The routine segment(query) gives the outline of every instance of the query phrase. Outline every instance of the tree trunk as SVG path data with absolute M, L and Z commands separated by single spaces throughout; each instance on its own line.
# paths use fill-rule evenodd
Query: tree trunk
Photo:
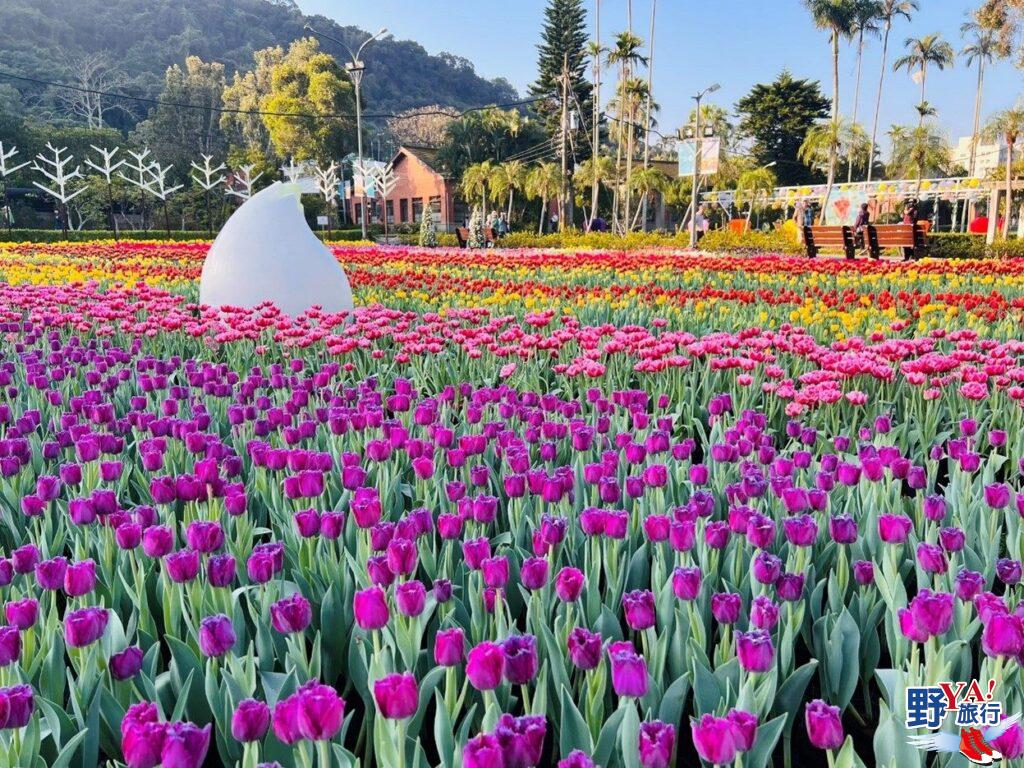
M 974 177 L 976 170 L 976 160 L 983 89 L 984 69 L 984 59 L 979 56 L 978 78 L 976 95 L 974 109 L 974 115 L 971 141 L 970 164 L 968 171 L 968 176 Z
M 511 222 L 512 218 L 514 188 L 510 187 L 509 192 L 509 198 L 507 214 L 507 218 L 509 223 Z
M 919 117 L 919 127 L 923 127 L 925 114 L 924 109 L 926 102 L 925 97 L 926 71 L 926 64 L 922 63 L 921 70 L 921 107 Z
M 838 32 L 833 31 L 832 37 L 833 79 L 833 93 L 832 116 L 833 130 L 837 129 L 839 117 L 839 39 Z M 837 159 L 837 149 L 835 141 L 830 143 L 829 154 L 829 166 L 827 182 L 819 222 L 824 226 L 831 192 L 834 184 Z
M 874 156 L 877 137 L 877 130 L 880 111 L 887 60 L 887 51 L 889 36 L 891 28 L 891 21 L 887 21 L 883 38 L 883 43 L 881 65 L 871 138 L 868 161 L 867 182 L 872 181 Z
M 587 228 L 589 232 L 592 228 L 594 219 L 596 218 L 599 192 L 599 183 L 597 169 L 600 147 L 599 119 L 601 98 L 600 93 L 601 82 L 600 78 L 601 70 L 600 47 L 600 0 L 596 0 L 595 17 L 595 41 L 597 45 L 597 52 L 595 58 L 593 99 L 592 152 L 593 176 L 591 194 L 591 209 Z
M 1016 137 L 1008 135 L 1006 136 L 1007 148 L 1006 175 L 1006 198 L 1004 219 L 1002 231 L 1002 235 L 1005 240 L 1008 236 L 1012 206 L 1012 171 L 1014 148 Z
M 855 93 L 853 111 L 851 121 L 856 126 L 859 104 L 859 97 L 861 86 L 862 65 L 864 46 L 864 32 L 862 28 L 859 33 L 858 40 Z M 853 157 L 851 156 L 848 163 L 848 183 L 852 183 Z
M 543 235 L 544 229 L 545 220 L 547 209 L 547 196 L 542 194 L 542 206 L 540 214 L 540 221 L 538 231 L 538 235 Z

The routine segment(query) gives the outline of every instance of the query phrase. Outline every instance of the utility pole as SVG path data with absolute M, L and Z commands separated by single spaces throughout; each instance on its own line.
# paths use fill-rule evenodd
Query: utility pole
M 690 227 L 690 248 L 696 248 L 697 239 L 696 218 L 699 203 L 698 194 L 702 141 L 700 125 L 701 115 L 701 102 L 704 96 L 719 89 L 719 84 L 715 83 L 692 97 L 696 104 L 694 132 L 694 167 L 692 183 L 692 193 Z
M 643 166 L 645 171 L 650 167 L 651 116 L 652 102 L 654 52 L 656 9 L 658 0 L 652 0 L 650 36 L 650 53 L 648 63 L 648 73 L 645 118 L 645 136 Z M 642 201 L 642 229 L 647 232 L 648 212 L 648 194 L 645 194 Z
M 598 169 L 600 141 L 599 126 L 600 122 L 601 84 L 601 65 L 600 24 L 601 2 L 596 0 L 595 19 L 594 80 L 593 98 L 592 153 L 591 159 L 593 172 L 590 219 L 587 229 L 591 228 L 597 216 L 599 189 Z
M 562 191 L 559 204 L 559 231 L 566 231 L 566 215 L 571 204 L 569 200 L 570 186 L 568 172 L 568 131 L 569 127 L 568 106 L 568 88 L 569 84 L 568 61 L 568 55 L 564 54 L 563 69 L 561 77 L 562 93 L 561 127 L 561 169 Z

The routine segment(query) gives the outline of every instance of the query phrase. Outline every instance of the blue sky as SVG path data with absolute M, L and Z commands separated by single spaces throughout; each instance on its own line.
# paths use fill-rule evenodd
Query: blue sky
M 690 96 L 711 82 L 720 82 L 721 90 L 713 96 L 715 102 L 729 109 L 754 83 L 770 81 L 786 66 L 796 75 L 820 80 L 827 95 L 831 89 L 831 68 L 827 34 L 814 28 L 801 0 L 710 0 L 658 0 L 653 94 L 662 107 L 659 124 L 664 133 L 684 123 L 692 103 Z M 395 37 L 416 40 L 433 53 L 447 51 L 467 58 L 487 77 L 504 76 L 523 93 L 536 74 L 536 53 L 546 0 L 298 0 L 301 9 L 374 31 L 385 25 Z M 914 122 L 919 90 L 905 72 L 892 73 L 891 61 L 902 53 L 904 38 L 939 32 L 960 51 L 959 27 L 976 3 L 965 0 L 920 0 L 921 9 L 911 23 L 900 19 L 893 28 L 880 123 L 880 134 L 892 124 Z M 959 60 L 952 70 L 928 72 L 928 99 L 938 110 L 938 119 L 951 140 L 970 133 L 977 71 Z M 1024 94 L 1024 74 L 1004 60 L 987 69 L 983 116 L 1010 105 Z M 881 42 L 871 38 L 865 53 L 859 122 L 870 124 L 880 66 Z M 851 113 L 855 74 L 855 51 L 845 45 L 840 56 L 840 104 L 845 115 Z M 601 24 L 603 42 L 627 26 L 627 0 L 603 0 Z M 645 39 L 649 36 L 651 0 L 632 0 L 634 32 Z M 594 0 L 586 0 L 592 26 Z

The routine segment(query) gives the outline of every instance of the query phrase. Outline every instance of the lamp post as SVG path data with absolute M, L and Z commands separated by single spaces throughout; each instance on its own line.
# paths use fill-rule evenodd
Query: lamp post
M 304 28 L 315 36 L 329 40 L 343 47 L 348 53 L 351 60 L 345 63 L 345 69 L 354 84 L 357 127 L 357 147 L 358 165 L 363 178 L 363 191 L 361 195 L 361 228 L 363 241 L 367 239 L 365 181 L 365 170 L 363 166 L 363 154 L 361 112 L 361 84 L 365 66 L 361 58 L 361 54 L 367 45 L 387 33 L 387 29 L 383 28 L 363 42 L 355 53 L 343 41 L 314 29 L 311 25 L 306 24 Z
M 696 219 L 698 204 L 697 200 L 701 154 L 702 139 L 700 135 L 701 101 L 705 96 L 718 90 L 721 86 L 716 83 L 709 86 L 692 97 L 696 103 L 695 124 L 693 129 L 694 149 L 695 154 L 692 184 L 692 195 L 690 229 L 690 247 L 695 249 L 697 241 Z

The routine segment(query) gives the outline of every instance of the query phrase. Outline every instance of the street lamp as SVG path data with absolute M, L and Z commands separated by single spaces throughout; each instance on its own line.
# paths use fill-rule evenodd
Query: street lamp
M 311 25 L 307 24 L 303 28 L 317 37 L 329 40 L 339 45 L 347 51 L 351 60 L 345 63 L 345 69 L 354 84 L 357 126 L 357 151 L 359 172 L 363 175 L 363 183 L 361 199 L 361 228 L 363 241 L 367 239 L 365 181 L 365 170 L 363 166 L 363 156 L 361 114 L 361 84 L 365 66 L 361 58 L 361 54 L 368 44 L 387 33 L 387 29 L 383 28 L 363 42 L 355 53 L 341 40 L 314 29 Z
M 697 241 L 696 219 L 698 202 L 697 198 L 701 155 L 701 133 L 700 129 L 701 109 L 701 102 L 703 97 L 720 89 L 719 83 L 714 83 L 692 97 L 696 103 L 695 124 L 693 128 L 694 151 L 695 153 L 692 186 L 691 217 L 690 224 L 690 247 L 695 249 Z

